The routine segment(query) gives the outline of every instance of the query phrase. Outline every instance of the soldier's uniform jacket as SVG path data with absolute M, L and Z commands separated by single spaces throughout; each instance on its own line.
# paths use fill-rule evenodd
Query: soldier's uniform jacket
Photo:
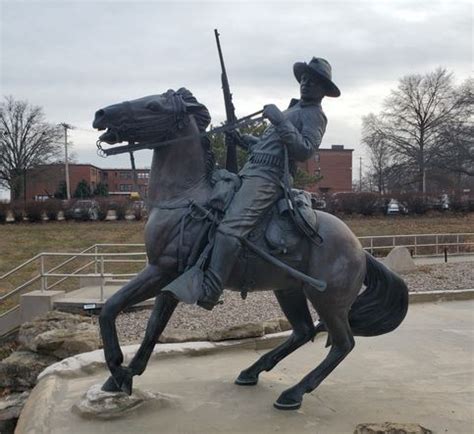
M 313 156 L 320 144 L 328 121 L 322 110 L 320 103 L 308 103 L 293 99 L 288 109 L 283 112 L 284 120 L 279 124 L 269 126 L 260 138 L 244 134 L 243 138 L 249 149 L 249 159 L 239 174 L 243 184 L 236 194 L 217 230 L 229 236 L 239 237 L 246 236 L 256 225 L 258 221 L 265 213 L 283 194 L 281 183 L 284 171 L 284 145 L 287 145 L 290 162 L 299 161 L 305 161 Z
M 284 119 L 278 126 L 270 125 L 260 138 L 244 135 L 244 139 L 249 146 L 250 155 L 249 160 L 241 171 L 241 175 L 250 175 L 254 172 L 270 171 L 281 176 L 284 162 L 284 149 L 282 145 L 287 145 L 290 161 L 305 161 L 312 157 L 319 147 L 327 125 L 327 120 L 320 103 L 307 102 L 293 99 L 287 110 L 283 111 Z

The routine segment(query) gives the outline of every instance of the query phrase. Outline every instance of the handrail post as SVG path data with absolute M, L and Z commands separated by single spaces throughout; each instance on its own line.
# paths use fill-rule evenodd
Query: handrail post
M 97 258 L 98 251 L 98 247 L 96 244 L 94 247 L 95 258 L 94 256 L 94 273 L 97 274 L 98 274 L 98 256 Z
M 104 301 L 104 269 L 105 271 L 104 264 L 104 258 L 102 254 L 100 257 L 100 300 L 101 302 Z
M 438 242 L 439 244 L 439 237 L 440 236 L 436 235 L 436 255 L 440 254 L 439 253 L 439 249 L 438 246 L 439 248 Z
M 45 270 L 44 257 L 45 256 L 41 255 L 40 260 L 40 266 L 41 286 L 41 292 L 44 292 L 47 288 L 47 277 L 45 274 Z
M 370 243 L 371 255 L 375 254 L 373 252 L 373 237 L 370 238 Z
M 417 256 L 417 235 L 415 235 L 414 238 L 414 256 Z
M 457 249 L 457 254 L 461 253 L 460 252 L 460 246 L 459 235 L 458 233 L 456 237 Z

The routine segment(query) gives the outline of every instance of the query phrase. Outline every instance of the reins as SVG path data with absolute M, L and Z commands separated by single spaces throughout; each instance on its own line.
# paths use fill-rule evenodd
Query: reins
M 139 150 L 157 148 L 168 146 L 183 140 L 195 138 L 201 138 L 208 137 L 215 134 L 222 133 L 256 122 L 263 120 L 263 116 L 254 118 L 264 111 L 260 110 L 237 120 L 233 123 L 224 125 L 196 135 L 192 135 L 170 139 L 166 139 L 178 130 L 183 128 L 186 116 L 183 116 L 185 112 L 175 114 L 174 124 L 177 128 L 165 130 L 168 135 L 160 140 L 147 142 L 136 143 L 136 134 L 133 133 L 138 130 L 138 127 L 127 127 L 125 123 L 122 131 L 127 131 L 130 135 L 128 140 L 130 144 L 106 149 L 101 146 L 103 142 L 99 139 L 96 143 L 99 155 L 104 158 L 111 155 L 115 155 L 132 152 Z M 155 122 L 152 128 L 145 130 L 147 135 L 163 131 L 158 129 Z M 141 135 L 143 135 L 143 128 L 148 126 L 148 120 L 140 129 Z M 110 130 L 116 134 L 115 128 Z M 118 134 L 116 138 L 122 138 Z M 160 122 L 160 126 L 165 122 Z M 117 129 L 120 130 L 122 126 Z

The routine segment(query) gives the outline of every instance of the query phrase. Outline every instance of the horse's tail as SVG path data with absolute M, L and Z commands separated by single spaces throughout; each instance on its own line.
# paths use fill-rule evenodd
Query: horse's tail
M 349 313 L 349 321 L 353 334 L 357 336 L 375 336 L 387 333 L 397 328 L 405 317 L 408 309 L 408 289 L 405 283 L 397 274 L 393 272 L 367 252 L 365 252 L 367 268 L 364 284 L 367 286 L 365 291 L 359 295 L 353 304 Z

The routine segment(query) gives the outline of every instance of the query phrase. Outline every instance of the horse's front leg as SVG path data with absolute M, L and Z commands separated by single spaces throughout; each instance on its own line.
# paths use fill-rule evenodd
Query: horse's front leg
M 168 323 L 179 302 L 172 294 L 166 292 L 157 296 L 154 307 L 148 322 L 144 338 L 139 349 L 131 361 L 128 368 L 129 368 L 131 375 L 141 375 L 144 371 L 158 339 Z
M 110 298 L 103 307 L 99 318 L 100 330 L 103 343 L 105 359 L 112 376 L 101 388 L 106 391 L 117 391 L 121 389 L 124 382 L 125 378 L 129 376 L 128 369 L 121 366 L 123 362 L 123 355 L 119 343 L 117 334 L 115 321 L 119 313 L 128 307 L 136 304 L 152 297 L 156 295 L 162 287 L 168 283 L 168 279 L 153 265 L 148 265 L 145 269 Z

